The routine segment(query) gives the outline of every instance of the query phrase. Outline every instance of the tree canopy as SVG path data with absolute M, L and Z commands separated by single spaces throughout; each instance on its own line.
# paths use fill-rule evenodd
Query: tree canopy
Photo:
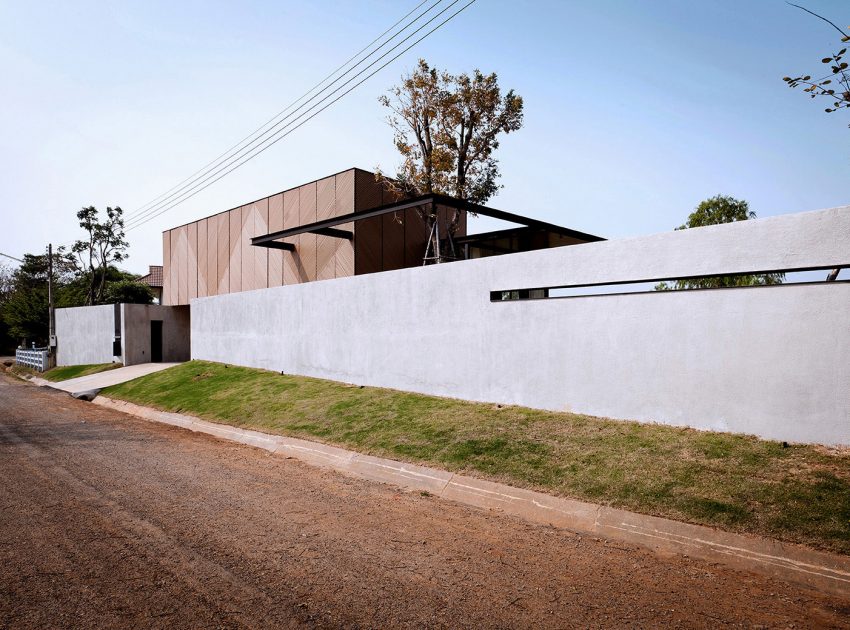
M 76 213 L 80 226 L 86 233 L 86 238 L 75 242 L 71 250 L 77 255 L 81 271 L 87 276 L 89 283 L 85 304 L 93 305 L 103 301 L 107 280 L 107 271 L 110 264 L 120 262 L 127 258 L 126 251 L 129 245 L 125 238 L 123 212 L 120 207 L 106 207 L 105 216 L 102 220 L 99 212 L 93 205 L 82 209 Z
M 502 93 L 496 73 L 484 74 L 476 69 L 472 73 L 455 75 L 430 67 L 426 61 L 420 59 L 414 71 L 402 78 L 402 82 L 380 98 L 380 102 L 391 111 L 387 121 L 394 132 L 394 142 L 403 159 L 393 179 L 384 178 L 388 185 L 403 194 L 443 193 L 477 203 L 485 203 L 498 189 L 499 168 L 495 154 L 502 135 L 518 130 L 523 124 L 523 99 L 512 90 Z M 420 214 L 430 227 L 435 218 Z M 457 212 L 450 229 L 457 228 Z
M 675 229 L 682 230 L 732 222 L 743 221 L 756 218 L 756 213 L 750 210 L 748 202 L 724 195 L 717 195 L 701 202 L 688 217 L 687 222 Z M 674 290 L 749 286 L 778 284 L 784 281 L 784 274 L 758 274 L 754 275 L 718 276 L 677 280 L 671 283 L 663 282 L 656 285 L 655 290 Z

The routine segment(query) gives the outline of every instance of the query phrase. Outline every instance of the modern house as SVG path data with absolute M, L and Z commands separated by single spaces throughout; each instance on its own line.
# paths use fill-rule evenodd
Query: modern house
M 184 305 L 197 298 L 419 266 L 435 260 L 434 249 L 427 246 L 437 240 L 444 244 L 442 260 L 465 259 L 604 240 L 602 238 L 526 217 L 436 194 L 404 199 L 379 182 L 374 173 L 353 168 L 163 232 L 163 305 Z M 475 235 L 467 235 L 467 215 L 471 213 L 519 224 L 516 228 Z M 423 210 L 437 217 L 433 236 L 419 214 Z M 457 212 L 457 228 L 450 240 L 448 227 Z
M 366 170 L 350 169 L 163 232 L 163 304 L 60 309 L 56 314 L 58 364 L 205 360 L 350 383 L 478 401 L 747 434 L 782 441 L 850 445 L 850 399 L 844 394 L 850 374 L 850 331 L 845 322 L 850 303 L 850 281 L 837 279 L 835 270 L 850 268 L 850 206 L 608 241 L 553 224 L 436 194 L 402 199 Z M 655 291 L 658 282 L 784 272 L 790 278 L 781 284 Z M 515 223 L 517 227 L 480 234 L 467 233 L 470 213 Z M 791 273 L 822 270 L 821 281 L 794 281 Z
M 405 198 L 392 191 L 371 172 L 353 168 L 163 232 L 163 266 L 149 266 L 149 273 L 140 279 L 157 293 L 158 305 L 112 305 L 59 310 L 57 316 L 57 363 L 63 365 L 120 361 L 126 365 L 162 361 L 180 361 L 190 359 L 190 302 L 195 299 L 420 266 L 427 263 L 469 259 L 605 240 L 599 237 L 552 224 L 439 194 Z M 471 213 L 518 224 L 515 228 L 468 236 L 467 217 Z M 436 218 L 431 234 L 421 216 L 423 212 Z M 456 228 L 450 237 L 449 224 L 454 220 Z M 437 256 L 434 242 L 442 243 Z

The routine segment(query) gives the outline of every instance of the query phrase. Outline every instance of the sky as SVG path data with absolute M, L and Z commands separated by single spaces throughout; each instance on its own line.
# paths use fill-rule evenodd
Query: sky
M 678 227 L 701 200 L 719 193 L 746 199 L 760 217 L 850 204 L 850 113 L 824 114 L 828 103 L 788 89 L 781 77 L 822 71 L 821 58 L 840 49 L 839 36 L 830 26 L 780 0 L 656 1 L 599 0 L 543 2 L 478 0 L 460 15 L 317 117 L 229 176 L 154 220 L 128 232 L 130 256 L 123 267 L 138 273 L 162 261 L 161 231 L 354 166 L 393 172 L 399 160 L 378 98 L 421 58 L 449 72 L 497 72 L 502 89 L 514 89 L 526 103 L 524 128 L 503 138 L 499 151 L 502 190 L 487 205 L 610 238 L 650 234 Z M 418 4 L 419 0 L 183 2 L 23 2 L 0 0 L 0 252 L 17 257 L 81 237 L 75 214 L 81 206 L 121 206 L 129 216 L 203 166 L 284 108 Z M 844 0 L 802 0 L 806 7 L 844 26 L 850 24 L 850 5 Z M 471 220 L 470 232 L 496 228 L 492 219 Z

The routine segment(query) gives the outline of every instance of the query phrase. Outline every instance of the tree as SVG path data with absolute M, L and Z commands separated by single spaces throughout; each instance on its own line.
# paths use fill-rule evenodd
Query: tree
M 748 202 L 736 199 L 730 196 L 717 195 L 701 202 L 689 216 L 687 222 L 675 229 L 681 230 L 718 224 L 749 220 L 757 217 L 756 213 L 750 210 Z M 659 283 L 654 289 L 658 290 L 679 290 L 686 289 L 732 287 L 780 284 L 784 279 L 784 274 L 768 274 L 708 277 L 678 280 L 671 285 L 666 282 Z
M 12 273 L 11 286 L 2 307 L 2 318 L 8 329 L 8 334 L 17 341 L 33 341 L 39 344 L 46 343 L 49 330 L 48 273 L 48 256 L 44 254 L 39 255 L 25 254 L 21 265 Z M 65 290 L 75 277 L 76 269 L 74 257 L 65 251 L 63 246 L 53 252 L 53 267 L 55 298 L 56 302 L 61 305 L 65 299 Z M 69 306 L 80 306 L 80 301 L 63 304 Z
M 825 97 L 833 101 L 831 106 L 824 110 L 828 113 L 832 113 L 841 109 L 850 108 L 850 73 L 848 73 L 848 63 L 842 60 L 848 48 L 841 48 L 838 52 L 823 58 L 821 62 L 830 66 L 830 73 L 814 79 L 809 74 L 792 77 L 787 76 L 783 78 L 790 88 L 805 86 L 803 91 L 809 94 L 811 98 Z M 801 6 L 793 4 L 792 5 L 828 23 L 842 35 L 841 42 L 850 42 L 850 36 L 833 22 Z
M 15 344 L 12 337 L 9 333 L 8 326 L 5 321 L 4 314 L 6 305 L 14 289 L 14 273 L 12 268 L 7 264 L 0 262 L 0 353 L 5 353 L 11 350 Z
M 127 257 L 126 250 L 129 243 L 125 240 L 123 212 L 120 207 L 107 207 L 105 220 L 100 221 L 99 212 L 95 207 L 89 205 L 76 213 L 81 226 L 87 232 L 87 240 L 77 240 L 71 249 L 78 257 L 81 273 L 86 274 L 89 281 L 85 304 L 94 305 L 103 301 L 107 280 L 107 274 L 110 263 L 124 261 Z
M 502 95 L 495 72 L 485 76 L 477 69 L 471 74 L 452 75 L 431 67 L 421 58 L 415 70 L 403 78 L 401 84 L 390 89 L 389 96 L 381 96 L 380 103 L 392 111 L 386 120 L 393 130 L 395 146 L 402 155 L 403 161 L 394 179 L 378 175 L 389 187 L 404 195 L 443 193 L 476 203 L 485 203 L 498 189 L 499 168 L 494 153 L 498 148 L 500 136 L 518 130 L 523 123 L 523 99 L 511 90 Z M 430 230 L 437 218 L 423 208 L 419 214 Z M 449 227 L 450 235 L 456 231 L 461 213 L 456 210 Z
M 105 303 L 150 304 L 153 302 L 154 296 L 149 286 L 135 280 L 126 279 L 110 283 L 105 296 Z

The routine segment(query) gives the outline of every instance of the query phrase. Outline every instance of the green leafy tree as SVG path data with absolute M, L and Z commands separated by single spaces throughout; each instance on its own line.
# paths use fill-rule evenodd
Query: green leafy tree
M 701 202 L 689 216 L 687 222 L 675 229 L 681 230 L 725 223 L 729 223 L 756 218 L 756 213 L 750 210 L 748 202 L 736 199 L 730 196 L 717 195 Z M 784 274 L 759 274 L 755 275 L 720 276 L 679 280 L 671 284 L 664 282 L 657 284 L 655 290 L 673 290 L 767 285 L 780 284 L 784 279 Z
M 19 341 L 31 341 L 40 345 L 46 343 L 49 329 L 48 272 L 48 258 L 46 254 L 42 255 L 25 254 L 19 268 L 12 273 L 11 288 L 3 307 L 3 318 L 10 336 Z M 74 259 L 60 247 L 53 255 L 54 286 L 58 296 L 62 289 L 74 276 Z
M 46 344 L 49 330 L 48 274 L 49 264 L 47 255 L 25 254 L 21 265 L 12 273 L 5 290 L 2 306 L 2 319 L 7 328 L 8 334 L 15 342 L 34 342 L 40 345 Z M 83 301 L 68 299 L 67 290 L 74 280 L 77 273 L 75 260 L 73 256 L 65 251 L 64 247 L 59 247 L 53 254 L 54 301 L 58 306 L 81 306 Z
M 401 84 L 390 89 L 389 94 L 381 97 L 379 102 L 392 111 L 386 120 L 394 132 L 394 142 L 403 159 L 395 177 L 391 179 L 378 174 L 386 184 L 403 195 L 441 193 L 478 203 L 485 203 L 498 189 L 499 168 L 495 154 L 501 136 L 520 129 L 523 121 L 523 99 L 512 90 L 502 94 L 496 73 L 485 75 L 476 69 L 472 74 L 453 75 L 433 68 L 420 59 L 415 70 L 403 78 Z M 430 229 L 437 218 L 422 209 L 420 215 Z M 456 230 L 460 216 L 456 211 L 449 228 L 451 233 Z
M 5 321 L 4 314 L 6 305 L 14 289 L 14 273 L 12 267 L 4 263 L 0 262 L 0 353 L 5 353 L 10 352 L 15 345 L 15 341 L 9 332 L 8 326 Z
M 825 74 L 818 72 L 821 76 L 814 79 L 811 74 L 801 75 L 794 77 L 787 76 L 783 78 L 790 88 L 795 88 L 803 86 L 803 91 L 813 98 L 819 97 L 826 98 L 832 101 L 832 105 L 824 110 L 828 113 L 833 113 L 842 109 L 850 108 L 850 72 L 848 72 L 848 62 L 843 60 L 848 48 L 842 48 L 836 52 L 821 59 L 822 64 L 829 66 L 830 72 Z M 850 42 L 850 35 L 831 21 L 801 6 L 793 4 L 792 5 L 822 20 L 832 26 L 841 36 L 841 43 Z
M 110 283 L 105 296 L 105 303 L 152 304 L 154 296 L 149 286 L 137 281 L 133 279 L 125 279 L 119 281 Z
M 128 243 L 125 238 L 123 212 L 120 207 L 107 207 L 105 219 L 101 220 L 99 212 L 94 206 L 81 208 L 77 213 L 80 226 L 88 236 L 75 242 L 72 249 L 78 258 L 81 273 L 87 276 L 89 283 L 85 304 L 90 305 L 102 303 L 105 293 L 110 263 L 124 261 L 127 257 Z

